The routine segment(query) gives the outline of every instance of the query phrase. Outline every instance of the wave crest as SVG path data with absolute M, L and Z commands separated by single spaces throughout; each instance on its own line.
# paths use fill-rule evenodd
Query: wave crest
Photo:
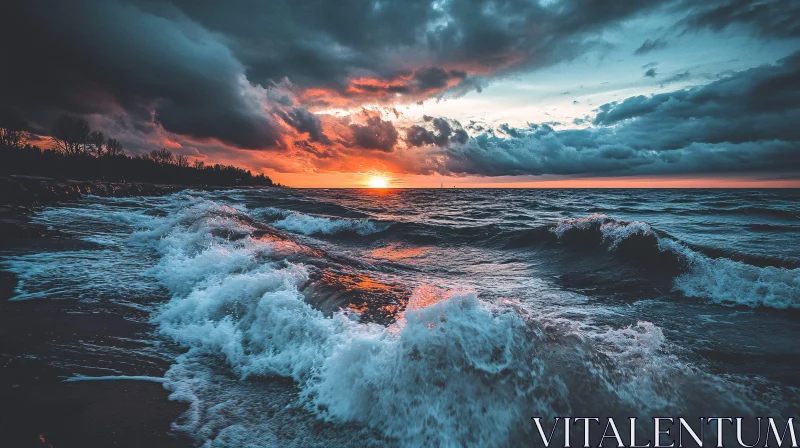
M 622 242 L 635 235 L 642 236 L 654 236 L 655 234 L 652 228 L 646 223 L 639 221 L 628 222 L 613 219 L 604 214 L 593 214 L 586 217 L 575 218 L 561 221 L 549 229 L 553 233 L 559 238 L 564 237 L 568 232 L 575 231 L 581 231 L 596 230 L 600 232 L 603 240 L 609 242 L 610 248 L 614 249 Z
M 800 267 L 794 269 L 770 266 L 757 266 L 721 257 L 711 257 L 690 248 L 684 244 L 667 236 L 660 236 L 648 223 L 637 221 L 630 222 L 614 219 L 602 214 L 593 215 L 561 221 L 549 229 L 560 239 L 569 239 L 577 234 L 597 234 L 608 246 L 608 250 L 653 259 L 653 255 L 670 255 L 681 269 L 673 281 L 673 288 L 689 297 L 706 298 L 718 304 L 757 307 L 761 306 L 782 309 L 794 308 L 800 310 Z M 672 259 L 656 258 L 657 263 L 672 263 Z
M 389 225 L 378 224 L 368 219 L 355 219 L 333 218 L 314 216 L 296 212 L 289 212 L 283 218 L 272 223 L 274 227 L 293 232 L 309 235 L 321 234 L 328 235 L 352 233 L 364 236 L 377 233 L 387 229 Z
M 713 383 L 685 369 L 677 369 L 662 353 L 664 338 L 659 328 L 646 322 L 627 329 L 588 332 L 574 324 L 553 324 L 513 301 L 484 302 L 472 291 L 422 286 L 415 289 L 400 320 L 389 326 L 359 322 L 354 314 L 343 310 L 327 315 L 307 303 L 301 291 L 312 268 L 293 262 L 267 260 L 271 242 L 253 239 L 246 224 L 239 222 L 238 211 L 222 210 L 212 204 L 201 203 L 157 223 L 161 236 L 155 244 L 162 257 L 152 272 L 174 295 L 153 318 L 162 333 L 190 349 L 167 374 L 166 387 L 173 391 L 173 398 L 192 402 L 181 428 L 207 439 L 219 435 L 221 441 L 254 434 L 239 420 L 232 421 L 217 414 L 229 394 L 207 393 L 201 397 L 195 392 L 198 382 L 209 383 L 196 367 L 206 358 L 220 358 L 240 377 L 291 377 L 299 387 L 297 406 L 329 422 L 358 424 L 381 431 L 385 436 L 410 446 L 502 446 L 528 440 L 531 435 L 530 415 L 568 415 L 572 405 L 598 407 L 623 415 L 639 411 L 681 409 L 683 397 L 676 388 L 690 385 L 699 391 Z M 220 235 L 235 231 L 246 235 L 235 240 Z M 265 422 L 257 420 L 251 427 L 264 429 Z

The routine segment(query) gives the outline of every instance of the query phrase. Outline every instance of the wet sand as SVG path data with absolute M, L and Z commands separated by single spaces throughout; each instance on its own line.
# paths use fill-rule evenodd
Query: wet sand
M 12 273 L 0 272 L 0 446 L 19 447 L 191 447 L 191 440 L 170 431 L 170 424 L 187 408 L 186 404 L 168 400 L 168 393 L 160 383 L 128 380 L 63 382 L 65 378 L 78 374 L 97 376 L 115 370 L 128 375 L 161 376 L 168 367 L 167 360 L 153 358 L 131 359 L 113 356 L 114 348 L 136 348 L 152 329 L 127 310 L 118 315 L 93 310 L 91 306 L 70 299 L 52 300 L 9 301 L 17 282 Z M 84 342 L 95 349 L 80 350 Z
M 191 447 L 191 443 L 184 438 L 170 434 L 170 423 L 184 408 L 183 404 L 167 401 L 165 392 L 160 384 L 138 381 L 116 381 L 61 383 L 43 380 L 38 384 L 12 388 L 4 383 L 5 392 L 1 395 L 3 420 L 0 430 L 4 446 L 23 447 L 38 447 L 51 445 L 56 448 L 74 447 Z M 42 434 L 46 443 L 39 441 Z M 29 374 L 37 374 L 32 369 Z

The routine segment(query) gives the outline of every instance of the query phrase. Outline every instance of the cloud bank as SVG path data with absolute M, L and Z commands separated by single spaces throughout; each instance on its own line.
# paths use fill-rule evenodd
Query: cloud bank
M 415 160 L 405 165 L 408 171 L 423 174 L 502 176 L 507 175 L 631 175 L 693 173 L 800 172 L 800 68 L 800 53 L 796 53 L 773 66 L 764 66 L 737 73 L 704 86 L 648 96 L 637 96 L 601 105 L 596 111 L 591 128 L 556 131 L 552 126 L 535 124 L 523 129 L 502 127 L 477 134 L 466 143 L 418 138 L 416 129 L 412 133 L 415 142 L 424 141 L 430 145 L 407 160 Z
M 350 170 L 368 160 L 405 172 L 496 175 L 552 173 L 581 174 L 696 171 L 703 170 L 793 168 L 795 160 L 788 149 L 798 139 L 787 118 L 796 118 L 796 57 L 714 82 L 709 86 L 646 97 L 636 97 L 599 107 L 591 129 L 558 131 L 546 125 L 478 134 L 443 116 L 418 123 L 400 123 L 384 113 L 355 113 L 345 117 L 324 113 L 331 109 L 359 110 L 362 106 L 391 107 L 423 101 L 447 99 L 482 90 L 494 80 L 572 60 L 611 46 L 604 36 L 638 17 L 660 15 L 676 22 L 665 24 L 674 34 L 740 28 L 759 38 L 799 38 L 800 6 L 788 0 L 714 0 L 700 4 L 686 0 L 602 3 L 589 0 L 455 0 L 229 1 L 224 5 L 190 0 L 30 0 L 0 5 L 0 51 L 13 69 L 0 70 L 0 96 L 3 110 L 27 121 L 32 131 L 46 134 L 56 114 L 64 112 L 89 116 L 95 127 L 120 137 L 129 149 L 190 144 L 197 157 L 227 154 L 249 160 L 242 150 L 274 151 L 272 168 L 285 171 Z M 663 37 L 645 40 L 634 53 L 644 54 L 669 47 Z M 665 84 L 689 77 L 689 71 L 660 80 Z M 656 78 L 656 70 L 649 66 L 644 77 Z

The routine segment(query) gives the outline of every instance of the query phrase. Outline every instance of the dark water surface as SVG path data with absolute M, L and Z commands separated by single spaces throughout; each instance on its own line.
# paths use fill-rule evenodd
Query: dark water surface
M 69 235 L 76 243 L 49 249 L 20 249 L 4 254 L 1 265 L 20 279 L 14 300 L 60 299 L 152 329 L 131 340 L 111 342 L 73 341 L 47 355 L 76 381 L 91 381 L 123 375 L 135 380 L 158 381 L 190 409 L 172 426 L 204 446 L 485 446 L 530 445 L 535 430 L 531 416 L 646 416 L 798 415 L 800 378 L 800 190 L 291 190 L 273 189 L 212 192 L 187 192 L 159 198 L 92 199 L 42 210 L 33 220 Z M 158 362 L 170 366 L 164 378 L 152 374 Z

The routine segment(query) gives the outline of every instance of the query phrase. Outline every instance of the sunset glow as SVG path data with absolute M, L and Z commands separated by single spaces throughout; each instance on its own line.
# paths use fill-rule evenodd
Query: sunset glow
M 20 20 L 41 31 L 34 40 L 6 50 L 18 62 L 3 90 L 2 113 L 25 125 L 31 145 L 51 146 L 51 118 L 63 112 L 88 118 L 91 130 L 118 140 L 127 155 L 135 158 L 163 148 L 193 164 L 236 166 L 286 186 L 298 188 L 615 188 L 800 187 L 795 126 L 799 110 L 795 98 L 800 65 L 794 21 L 784 19 L 783 1 L 744 2 L 713 0 L 690 6 L 676 0 L 625 3 L 625 7 L 609 8 L 601 2 L 541 1 L 471 3 L 379 1 L 368 7 L 334 4 L 310 10 L 300 2 L 289 2 L 286 8 L 247 2 L 211 8 L 188 1 L 170 2 L 170 15 L 149 7 L 128 9 L 126 3 L 89 0 L 79 8 L 63 2 L 51 8 L 20 7 Z M 94 15 L 115 19 L 110 22 L 87 20 Z M 69 73 L 56 73 L 52 66 L 69 67 Z M 28 32 L 21 28 L 3 42 Z M 87 53 L 97 56 L 79 65 Z
M 486 447 L 523 446 L 675 447 L 686 432 L 688 446 L 797 446 L 800 345 L 800 12 L 800 0 L 610 1 L 564 0 L 226 0 L 26 0 L 0 9 L 0 52 L 8 67 L 0 71 L 0 279 L 1 372 L 0 446 L 254 446 Z M 44 337 L 30 334 L 45 318 L 48 330 Z
M 389 188 L 389 178 L 382 176 L 372 176 L 367 179 L 367 184 L 368 188 Z

